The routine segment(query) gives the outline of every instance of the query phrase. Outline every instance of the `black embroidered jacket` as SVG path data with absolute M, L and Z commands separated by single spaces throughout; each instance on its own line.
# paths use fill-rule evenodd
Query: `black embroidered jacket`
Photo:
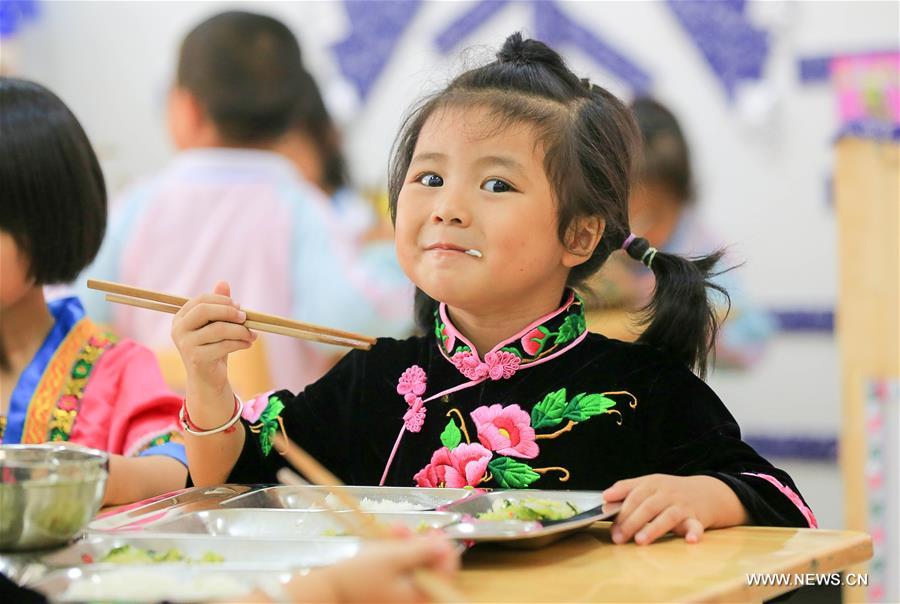
M 435 333 L 405 340 L 380 339 L 370 351 L 351 351 L 331 372 L 296 396 L 285 390 L 268 394 L 245 404 L 246 443 L 228 481 L 244 483 L 276 482 L 275 472 L 287 462 L 270 445 L 275 430 L 283 430 L 348 484 L 365 485 L 567 489 L 604 489 L 618 480 L 655 473 L 715 476 L 734 490 L 756 525 L 815 526 L 815 519 L 788 475 L 772 465 L 741 440 L 738 424 L 713 391 L 690 371 L 649 346 L 621 342 L 585 331 L 581 300 L 570 293 L 563 306 L 481 357 L 453 326 L 444 307 L 436 314 Z

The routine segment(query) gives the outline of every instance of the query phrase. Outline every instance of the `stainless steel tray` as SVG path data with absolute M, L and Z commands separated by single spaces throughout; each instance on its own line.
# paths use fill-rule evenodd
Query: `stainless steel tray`
M 256 587 L 288 582 L 291 573 L 284 571 L 264 571 L 233 565 L 221 565 L 214 568 L 178 565 L 156 565 L 107 568 L 74 568 L 52 572 L 27 586 L 42 592 L 54 602 L 106 601 L 155 602 L 163 601 L 183 602 L 213 601 L 224 598 L 234 602 Z M 73 590 L 89 588 L 91 592 L 82 592 L 80 596 Z M 215 595 L 209 590 L 215 590 Z
M 353 486 L 332 487 L 310 486 L 273 486 L 255 490 L 223 501 L 219 507 L 228 508 L 282 508 L 304 510 L 323 509 L 326 505 L 323 499 L 331 493 L 344 492 L 359 500 L 363 511 L 380 512 L 407 511 L 428 511 L 471 496 L 476 493 L 471 489 L 441 488 Z M 379 509 L 379 507 L 389 507 L 392 503 L 396 506 L 408 505 L 410 510 L 399 510 Z M 337 506 L 331 505 L 332 509 L 347 509 L 334 497 L 330 497 L 328 503 L 335 502 Z
M 21 555 L 9 560 L 3 572 L 19 583 L 30 583 L 52 571 L 72 567 L 93 568 L 97 570 L 128 567 L 129 564 L 99 562 L 114 548 L 130 545 L 141 549 L 165 552 L 174 548 L 190 559 L 197 560 L 209 551 L 224 557 L 223 563 L 178 562 L 155 564 L 150 566 L 189 566 L 193 568 L 219 567 L 238 565 L 245 569 L 255 568 L 262 571 L 274 571 L 330 565 L 356 555 L 363 544 L 361 540 L 352 538 L 290 539 L 260 539 L 201 535 L 171 535 L 146 533 L 114 534 L 97 534 L 90 535 L 64 548 L 48 552 L 34 552 L 27 556 Z
M 317 511 L 278 509 L 220 509 L 192 513 L 170 520 L 153 523 L 148 529 L 158 532 L 173 534 L 200 534 L 235 537 L 251 537 L 259 539 L 302 539 L 328 537 L 341 539 L 345 530 L 344 525 L 330 513 L 323 510 Z M 442 528 L 461 520 L 461 515 L 449 512 L 402 512 L 394 513 L 372 514 L 378 522 L 389 525 L 402 524 L 415 532 L 425 528 Z M 336 514 L 353 514 L 350 512 L 335 512 Z
M 597 521 L 614 517 L 620 506 L 616 504 L 604 504 L 601 491 L 552 491 L 530 490 L 501 490 L 479 495 L 441 507 L 442 511 L 453 512 L 463 515 L 464 520 L 444 529 L 446 537 L 476 542 L 501 542 L 513 547 L 536 548 L 545 546 L 565 536 L 588 527 Z M 478 515 L 491 510 L 496 501 L 503 500 L 521 501 L 526 499 L 539 499 L 570 503 L 578 512 L 572 517 L 564 520 L 538 521 L 508 520 L 479 520 Z
M 146 523 L 173 517 L 194 511 L 218 508 L 220 503 L 254 490 L 251 486 L 232 484 L 225 484 L 213 487 L 195 487 L 184 489 L 99 514 L 97 518 L 88 525 L 87 530 L 94 531 L 141 530 Z

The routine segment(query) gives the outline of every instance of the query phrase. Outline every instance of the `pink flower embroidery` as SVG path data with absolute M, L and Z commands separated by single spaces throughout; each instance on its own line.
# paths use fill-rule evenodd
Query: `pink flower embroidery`
M 403 395 L 412 394 L 416 396 L 422 395 L 426 389 L 426 383 L 427 377 L 425 371 L 417 365 L 413 365 L 404 371 L 400 378 L 396 389 L 398 394 Z
M 260 395 L 249 401 L 244 403 L 241 415 L 244 419 L 251 423 L 256 423 L 268 405 L 269 397 L 275 390 Z
M 75 410 L 78 400 L 77 396 L 71 395 L 65 395 L 60 398 L 58 405 L 59 409 L 66 411 L 70 411 Z
M 504 407 L 499 404 L 479 407 L 470 414 L 476 425 L 479 441 L 489 449 L 503 455 L 528 459 L 535 458 L 539 452 L 539 448 L 536 442 L 534 429 L 530 426 L 530 416 L 516 404 Z
M 464 376 L 471 380 L 477 380 L 487 378 L 494 380 L 507 379 L 514 375 L 522 360 L 516 355 L 507 351 L 491 352 L 485 355 L 485 361 L 481 362 L 474 353 L 467 351 L 455 354 L 450 360 Z
M 435 451 L 430 462 L 413 477 L 418 487 L 442 487 L 459 488 L 467 486 L 477 486 L 485 474 L 488 463 L 493 455 L 480 444 L 461 444 L 451 451 L 445 447 Z
M 411 403 L 407 398 L 407 401 L 410 405 L 410 409 L 403 415 L 404 425 L 409 432 L 419 432 L 424 424 L 426 410 L 421 397 L 415 397 Z M 405 396 L 409 397 L 410 393 Z
M 540 328 L 536 328 L 521 338 L 520 342 L 525 352 L 530 356 L 536 355 L 540 350 L 547 336 Z

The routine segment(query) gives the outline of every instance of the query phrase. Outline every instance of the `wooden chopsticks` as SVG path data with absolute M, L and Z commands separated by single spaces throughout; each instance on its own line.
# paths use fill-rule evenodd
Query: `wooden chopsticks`
M 339 487 L 344 486 L 341 481 L 298 445 L 281 434 L 276 434 L 273 439 L 275 446 L 294 468 L 306 476 L 312 483 L 327 487 Z M 387 539 L 396 538 L 389 528 L 375 521 L 373 516 L 363 512 L 357 499 L 343 489 L 335 489 L 331 492 L 348 508 L 358 524 L 357 530 L 362 537 L 370 539 Z M 466 598 L 443 578 L 432 571 L 420 568 L 414 573 L 413 578 L 417 586 L 435 602 L 465 602 Z M 326 504 L 324 508 L 345 525 L 348 526 L 346 519 Z
M 328 344 L 367 350 L 375 343 L 375 338 L 341 330 L 329 328 L 242 308 L 247 318 L 244 324 L 247 328 L 259 331 L 278 334 Z M 106 297 L 107 301 L 173 314 L 177 313 L 184 304 L 188 302 L 187 298 L 112 282 L 90 279 L 86 282 L 89 288 L 107 293 Z

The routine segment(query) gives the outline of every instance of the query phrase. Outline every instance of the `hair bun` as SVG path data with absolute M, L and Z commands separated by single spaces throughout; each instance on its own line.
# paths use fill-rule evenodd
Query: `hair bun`
M 566 70 L 565 64 L 561 56 L 555 51 L 542 42 L 532 39 L 523 39 L 521 32 L 515 32 L 507 38 L 497 56 L 498 62 L 518 64 L 541 63 L 558 70 Z

